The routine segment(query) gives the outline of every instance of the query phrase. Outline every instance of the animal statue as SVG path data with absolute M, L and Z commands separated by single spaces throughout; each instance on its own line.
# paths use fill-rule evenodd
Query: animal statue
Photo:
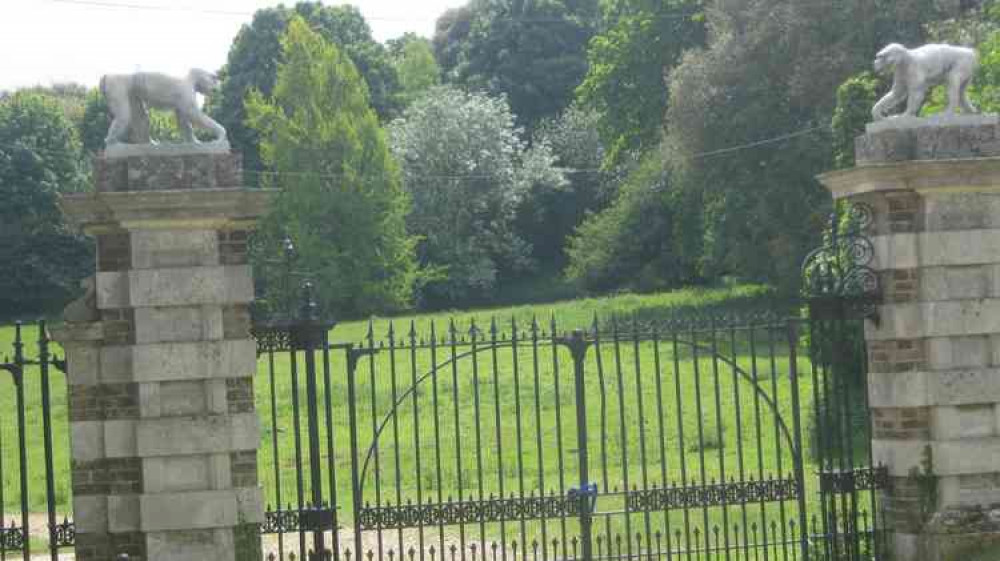
M 104 75 L 100 82 L 100 88 L 107 102 L 113 118 L 105 142 L 107 146 L 120 143 L 150 144 L 149 108 L 173 110 L 184 142 L 197 143 L 193 128 L 197 127 L 213 131 L 216 141 L 226 141 L 226 129 L 204 113 L 198 104 L 196 93 L 207 95 L 218 87 L 219 82 L 215 74 L 199 69 L 192 69 L 185 78 L 176 78 L 159 73 L 141 72 L 130 74 Z
M 908 49 L 896 42 L 887 46 L 877 53 L 874 62 L 875 72 L 882 72 L 890 68 L 894 69 L 894 79 L 891 91 L 877 102 L 871 111 L 875 121 L 887 118 L 887 112 L 905 100 L 906 104 L 904 115 L 914 117 L 918 115 L 927 95 L 932 88 L 940 84 L 946 84 L 948 89 L 948 103 L 946 114 L 953 115 L 960 106 L 963 113 L 975 113 L 976 109 L 969 100 L 967 89 L 978 67 L 977 53 L 972 49 L 944 44 L 930 44 L 914 49 Z

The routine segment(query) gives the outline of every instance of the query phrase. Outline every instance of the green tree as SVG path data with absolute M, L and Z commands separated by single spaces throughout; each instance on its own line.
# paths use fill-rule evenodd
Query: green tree
M 259 137 L 246 123 L 245 98 L 250 91 L 258 90 L 266 96 L 272 94 L 282 54 L 280 39 L 290 19 L 297 15 L 305 20 L 308 25 L 328 41 L 338 45 L 360 72 L 368 88 L 370 104 L 384 123 L 389 120 L 398 112 L 398 79 L 385 48 L 373 39 L 370 28 L 358 9 L 352 6 L 326 6 L 317 1 L 299 2 L 292 9 L 281 5 L 256 11 L 252 23 L 242 27 L 231 46 L 227 63 L 221 72 L 222 82 L 219 94 L 210 104 L 210 111 L 227 130 L 233 146 L 243 153 L 244 167 L 248 172 L 248 182 L 256 184 L 262 165 L 259 148 Z
M 565 274 L 570 281 L 589 291 L 603 292 L 622 287 L 645 291 L 670 287 L 697 280 L 692 276 L 693 266 L 682 261 L 684 256 L 674 250 L 676 220 L 669 196 L 669 174 L 660 155 L 654 153 L 647 156 L 635 167 L 624 181 L 612 205 L 602 212 L 590 215 L 583 221 L 569 240 L 566 251 L 569 259 Z
M 833 136 L 833 151 L 834 163 L 837 168 L 849 168 L 855 164 L 855 138 L 864 132 L 866 123 L 871 122 L 871 110 L 878 98 L 876 93 L 881 82 L 871 73 L 866 71 L 851 77 L 838 87 L 837 94 L 837 105 L 833 115 L 831 125 Z
M 4 274 L 0 276 L 0 316 L 7 317 L 26 314 L 35 315 L 57 311 L 79 291 L 79 281 L 93 268 L 91 245 L 68 226 L 56 204 L 59 193 L 79 192 L 85 184 L 80 165 L 80 144 L 59 100 L 33 92 L 17 92 L 0 101 L 0 199 L 5 202 L 0 208 L 0 263 L 4 263 Z
M 16 91 L 23 93 L 35 93 L 46 96 L 59 104 L 67 118 L 73 126 L 78 127 L 83 117 L 85 103 L 88 92 L 87 87 L 77 83 L 68 82 L 66 83 L 57 83 L 50 86 L 36 86 L 28 88 L 22 88 Z M 12 93 L 0 92 L 0 100 Z
M 435 59 L 432 45 L 430 41 L 424 38 L 409 33 L 398 39 L 390 40 L 388 45 L 399 80 L 400 89 L 399 93 L 400 103 L 402 107 L 408 106 L 432 87 L 440 83 L 441 70 Z
M 816 175 L 833 167 L 833 139 L 826 128 L 835 112 L 837 87 L 848 77 L 870 67 L 873 53 L 908 29 L 918 34 L 922 23 L 937 13 L 930 7 L 925 11 L 911 8 L 927 5 L 923 0 L 872 3 L 866 0 L 826 3 L 778 1 L 733 0 L 724 12 L 706 11 L 712 33 L 706 49 L 688 53 L 670 75 L 670 102 L 666 122 L 668 156 L 677 168 L 672 188 L 690 191 L 692 200 L 700 200 L 701 225 L 697 237 L 700 246 L 699 275 L 709 278 L 729 274 L 770 281 L 789 289 L 798 288 L 800 258 L 815 245 L 830 210 L 829 194 L 814 180 Z
M 980 70 L 971 87 L 971 95 L 979 110 L 984 112 L 993 113 L 1000 112 L 1000 31 L 995 31 L 986 37 L 984 41 L 977 46 L 980 54 Z
M 423 295 L 428 305 L 456 304 L 488 300 L 499 282 L 531 268 L 530 247 L 516 231 L 514 222 L 518 209 L 530 192 L 546 189 L 558 189 L 564 186 L 562 173 L 552 165 L 554 158 L 544 143 L 528 149 L 514 123 L 514 117 L 505 100 L 480 93 L 467 93 L 450 86 L 440 86 L 415 102 L 390 127 L 393 152 L 403 168 L 404 183 L 414 203 L 409 220 L 411 231 L 421 237 L 419 255 L 422 265 L 446 272 L 426 286 Z
M 569 275 L 588 286 L 605 289 L 624 284 L 648 286 L 715 279 L 726 274 L 768 281 L 786 289 L 798 289 L 800 258 L 817 243 L 831 206 L 829 196 L 814 176 L 833 167 L 833 138 L 828 129 L 836 105 L 835 90 L 846 78 L 870 67 L 873 53 L 890 40 L 920 42 L 923 24 L 940 15 L 927 0 L 816 2 L 737 0 L 714 2 L 699 15 L 699 3 L 674 1 L 654 4 L 636 0 L 616 0 L 604 4 L 610 28 L 591 42 L 591 72 L 579 92 L 583 101 L 603 113 L 602 135 L 609 144 L 610 163 L 635 152 L 643 154 L 640 166 L 627 177 L 614 204 L 582 225 L 570 246 Z M 847 150 L 847 137 L 857 130 L 858 101 L 834 131 L 842 153 Z M 663 47 L 651 48 L 659 25 L 679 25 L 675 33 L 660 35 Z M 647 158 L 662 158 L 665 179 L 644 170 L 657 168 Z M 636 62 L 666 55 L 654 64 Z M 699 32 L 705 43 L 701 49 L 688 48 L 698 44 Z M 639 215 L 650 226 L 637 229 Z M 657 83 L 666 75 L 669 91 Z M 660 270 L 648 263 L 668 264 Z
M 435 22 L 435 33 L 432 40 L 436 60 L 444 72 L 449 72 L 459 65 L 462 55 L 462 51 L 471 30 L 475 12 L 473 6 L 477 4 L 482 0 L 470 0 L 470 2 L 462 6 L 446 10 Z
M 439 29 L 446 29 L 448 41 L 440 41 L 439 61 L 450 80 L 469 88 L 506 96 L 520 124 L 531 128 L 543 118 L 555 116 L 572 102 L 574 90 L 587 71 L 586 46 L 594 31 L 596 0 L 571 2 L 560 0 L 478 0 L 470 3 L 471 16 L 467 33 L 462 33 L 465 28 L 464 12 L 455 13 L 455 22 L 450 26 L 439 23 Z
M 555 164 L 564 170 L 568 181 L 563 188 L 556 189 L 542 185 L 527 194 L 525 203 L 521 205 L 517 220 L 517 230 L 532 247 L 534 259 L 552 268 L 561 269 L 565 263 L 565 247 L 567 238 L 589 213 L 601 210 L 611 202 L 615 196 L 620 173 L 616 170 L 606 171 L 601 169 L 604 156 L 604 148 L 597 131 L 598 113 L 574 104 L 555 119 L 547 119 L 538 126 L 533 136 L 532 146 L 547 146 L 555 157 Z
M 276 252 L 276 243 L 287 233 L 297 242 L 300 268 L 311 272 L 317 281 L 319 303 L 329 313 L 353 316 L 408 307 L 418 274 L 413 254 L 415 243 L 404 230 L 408 199 L 401 185 L 399 170 L 389 152 L 385 135 L 370 104 L 365 83 L 348 57 L 311 28 L 304 18 L 293 16 L 282 39 L 282 62 L 278 65 L 276 82 L 271 97 L 256 90 L 247 98 L 248 125 L 260 135 L 263 162 L 275 170 L 273 185 L 283 189 L 272 210 L 258 229 L 265 246 Z M 277 287 L 276 279 L 264 277 L 266 286 Z M 272 301 L 288 296 L 271 294 Z
M 590 68 L 576 91 L 579 100 L 600 114 L 598 127 L 607 150 L 607 160 L 611 165 L 625 162 L 631 152 L 646 153 L 659 145 L 664 115 L 668 104 L 668 92 L 663 80 L 686 50 L 704 45 L 706 29 L 702 8 L 703 0 L 617 0 L 604 5 L 607 29 L 590 40 L 587 56 Z
M 79 136 L 82 143 L 83 151 L 88 154 L 95 154 L 104 148 L 104 143 L 111 121 L 110 111 L 105 99 L 98 89 L 93 89 L 88 93 L 79 130 Z

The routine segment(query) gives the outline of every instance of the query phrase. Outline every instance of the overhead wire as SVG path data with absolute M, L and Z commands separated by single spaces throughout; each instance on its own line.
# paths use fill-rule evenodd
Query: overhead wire
M 729 147 L 692 154 L 688 157 L 694 159 L 704 159 L 777 143 L 825 130 L 830 130 L 830 124 L 811 127 L 772 137 Z M 296 170 L 279 171 L 275 170 L 243 170 L 243 173 L 265 177 L 304 177 L 334 180 L 348 178 L 360 178 L 364 175 L 341 173 L 335 174 Z M 409 177 L 419 179 L 459 180 L 481 180 L 495 177 L 489 174 L 408 174 Z M 27 146 L 10 144 L 0 143 L 0 150 L 6 148 L 11 149 L 32 150 L 42 154 L 57 155 L 64 155 L 66 151 L 37 150 Z M 564 173 L 573 174 L 600 174 L 608 172 L 601 168 L 560 168 Z
M 746 144 L 709 151 L 704 152 L 692 155 L 692 159 L 702 159 L 760 146 L 771 144 L 810 134 L 822 130 L 831 130 L 831 125 L 820 125 L 781 135 L 774 137 L 746 143 Z

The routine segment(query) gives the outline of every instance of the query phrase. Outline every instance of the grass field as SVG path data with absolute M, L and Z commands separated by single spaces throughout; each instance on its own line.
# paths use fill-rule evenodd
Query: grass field
M 624 295 L 490 310 L 457 311 L 343 323 L 332 330 L 330 340 L 381 349 L 360 361 L 355 374 L 358 462 L 364 468 L 362 496 L 370 505 L 485 499 L 500 495 L 561 494 L 579 482 L 574 361 L 567 346 L 551 343 L 551 320 L 556 317 L 558 334 L 617 317 L 651 320 L 694 314 L 747 311 L 767 305 L 768 291 L 760 286 L 734 286 L 715 289 L 691 289 L 653 295 Z M 681 332 L 614 344 L 610 333 L 589 349 L 584 361 L 590 479 L 606 494 L 597 511 L 613 512 L 623 506 L 623 489 L 676 484 L 698 485 L 733 479 L 785 479 L 794 476 L 789 349 L 784 332 L 761 329 L 720 331 L 714 335 Z M 298 502 L 297 465 L 309 466 L 303 355 L 297 355 L 299 393 L 293 397 L 290 356 L 280 354 L 260 357 L 254 390 L 263 428 L 258 473 L 269 504 Z M 341 524 L 353 525 L 349 416 L 346 353 L 336 348 L 318 377 L 320 457 L 324 500 L 330 501 L 332 481 Z M 3 472 L 3 507 L 8 519 L 19 503 L 14 388 L 9 378 L 0 378 L 0 468 Z M 26 385 L 29 492 L 31 511 L 44 511 L 45 493 L 38 375 L 35 371 Z M 53 373 L 52 392 L 57 503 L 61 513 L 69 510 L 70 495 L 65 383 L 62 373 Z M 475 538 L 523 537 L 540 529 L 510 524 L 469 528 Z M 806 357 L 799 357 L 802 424 L 811 419 L 813 388 Z M 731 522 L 728 511 L 697 511 L 696 525 L 705 528 Z M 651 514 L 628 522 L 651 528 L 681 524 L 675 515 Z M 753 512 L 760 524 L 795 516 L 763 504 Z M 542 536 L 574 531 L 572 519 L 568 527 L 557 521 L 541 526 Z M 607 536 L 629 529 L 610 515 L 603 519 Z M 0 327 L 0 358 L 9 347 L 14 329 Z M 300 453 L 296 456 L 294 401 L 299 400 Z M 308 470 L 303 470 L 302 492 L 307 502 L 311 493 Z M 746 508 L 731 513 L 747 523 Z M 34 343 L 34 327 L 25 331 Z M 331 418 L 326 417 L 327 389 Z

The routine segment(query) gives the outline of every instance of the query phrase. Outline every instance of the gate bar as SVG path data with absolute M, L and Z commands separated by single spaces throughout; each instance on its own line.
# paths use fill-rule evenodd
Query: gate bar
M 589 344 L 585 339 L 582 330 L 576 330 L 566 342 L 572 354 L 574 363 L 575 390 L 577 405 L 576 410 L 580 487 L 581 491 L 578 509 L 580 521 L 582 554 L 584 561 L 593 561 L 592 543 L 591 512 L 587 495 L 584 490 L 589 487 L 587 422 L 586 405 L 584 361 Z
M 794 439 L 797 453 L 793 455 L 795 463 L 795 475 L 798 488 L 800 549 L 802 561 L 809 561 L 808 535 L 804 467 L 804 452 L 802 442 L 799 387 L 797 359 L 798 332 L 795 320 L 788 320 L 787 330 L 789 349 L 789 372 L 792 402 Z
M 26 360 L 23 353 L 22 324 L 18 321 L 15 325 L 14 360 L 18 372 L 15 377 L 19 450 L 19 463 L 23 549 L 25 560 L 32 556 L 30 552 L 29 523 L 28 485 L 27 474 L 27 451 L 25 410 L 26 406 L 25 399 L 25 368 Z
M 50 556 L 52 561 L 58 561 L 59 544 L 56 535 L 56 529 L 57 525 L 56 516 L 54 472 L 53 461 L 53 448 L 51 410 L 49 364 L 50 357 L 49 348 L 49 341 L 45 321 L 41 320 L 38 325 L 39 364 L 41 376 L 41 403 L 42 409 L 44 454 L 48 533 Z M 26 541 L 31 534 L 26 527 L 25 532 Z

